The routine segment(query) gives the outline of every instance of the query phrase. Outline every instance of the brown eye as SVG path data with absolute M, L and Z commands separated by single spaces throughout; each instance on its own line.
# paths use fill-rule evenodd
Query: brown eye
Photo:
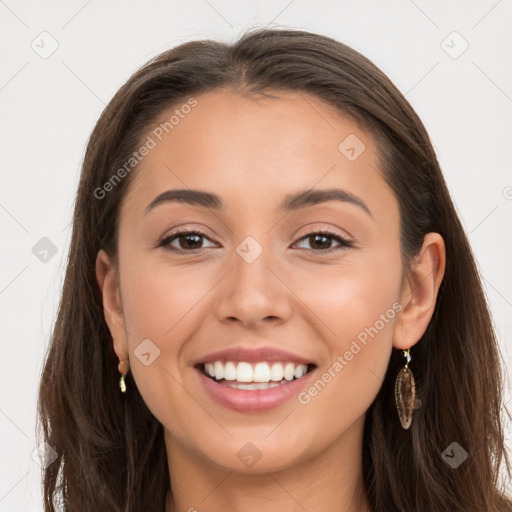
M 171 250 L 189 252 L 202 249 L 203 239 L 207 239 L 206 235 L 198 231 L 181 231 L 165 237 L 159 245 Z M 172 244 L 177 240 L 178 246 Z
M 318 232 L 310 233 L 299 240 L 305 240 L 309 242 L 311 249 L 305 248 L 315 252 L 328 252 L 353 246 L 352 242 L 334 233 L 327 231 L 322 231 Z M 339 246 L 337 247 L 332 247 L 332 240 L 338 242 Z

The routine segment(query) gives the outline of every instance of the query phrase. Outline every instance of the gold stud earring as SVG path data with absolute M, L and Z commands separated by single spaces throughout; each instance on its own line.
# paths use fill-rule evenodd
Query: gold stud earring
M 129 369 L 129 360 L 121 360 L 120 358 L 120 361 L 118 365 L 118 370 L 121 374 L 119 385 L 122 393 L 125 393 L 126 391 L 125 377 Z
M 420 402 L 416 398 L 416 389 L 415 382 L 412 371 L 408 366 L 411 358 L 409 349 L 403 351 L 406 362 L 404 367 L 400 370 L 395 383 L 395 400 L 401 425 L 405 430 L 409 429 L 412 421 L 413 410 L 418 407 Z

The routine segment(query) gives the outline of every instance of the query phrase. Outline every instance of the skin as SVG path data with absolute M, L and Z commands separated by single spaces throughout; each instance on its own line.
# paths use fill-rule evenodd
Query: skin
M 375 144 L 371 136 L 350 120 L 312 96 L 280 91 L 278 99 L 252 98 L 221 90 L 197 96 L 198 104 L 138 165 L 120 211 L 118 267 L 104 251 L 99 251 L 95 269 L 103 297 L 105 315 L 119 359 L 128 359 L 137 387 L 152 413 L 164 426 L 172 490 L 166 511 L 259 511 L 269 507 L 286 512 L 301 510 L 366 512 L 371 510 L 362 486 L 361 454 L 364 417 L 380 388 L 393 347 L 407 350 L 419 340 L 430 321 L 446 263 L 443 240 L 436 232 L 426 235 L 422 250 L 407 274 L 403 269 L 400 255 L 398 202 L 379 171 Z M 201 387 L 192 363 L 202 356 L 227 347 L 268 345 L 285 349 L 316 363 L 319 377 L 348 349 L 359 334 L 372 325 L 397 302 L 402 310 L 386 323 L 311 401 L 303 406 L 295 397 L 276 409 L 256 414 L 231 411 L 212 401 Z M 277 208 L 285 195 L 301 190 L 341 188 L 361 198 L 371 211 L 371 216 L 356 204 L 332 201 L 283 214 Z M 145 208 L 161 191 L 184 188 L 200 189 L 220 195 L 227 207 L 221 212 L 177 202 L 162 204 L 144 215 Z M 200 252 L 178 253 L 155 245 L 173 230 L 201 229 L 207 236 L 193 241 Z M 357 159 L 351 162 L 337 148 L 349 134 L 355 134 L 367 147 Z M 249 265 L 235 250 L 248 235 L 262 246 L 264 252 Z M 147 338 L 159 348 L 160 356 L 146 367 L 133 352 Z M 255 444 L 262 458 L 249 469 L 236 455 L 247 442 Z M 306 236 L 326 228 L 353 242 L 354 247 L 341 247 L 335 239 L 319 240 Z M 187 240 L 173 239 L 172 246 L 187 251 Z M 321 255 L 318 250 L 331 247 L 331 252 Z M 174 108 L 162 115 L 162 120 L 168 119 Z

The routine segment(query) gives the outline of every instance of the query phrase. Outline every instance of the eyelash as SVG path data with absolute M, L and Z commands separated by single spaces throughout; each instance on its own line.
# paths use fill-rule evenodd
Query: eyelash
M 308 238 L 314 235 L 323 235 L 329 238 L 331 238 L 340 243 L 340 246 L 321 250 L 309 249 L 305 249 L 305 250 L 320 254 L 324 254 L 332 252 L 336 250 L 355 247 L 353 243 L 345 238 L 335 233 L 328 230 L 322 230 L 318 231 L 314 231 L 303 236 L 297 242 Z M 184 230 L 172 234 L 164 238 L 158 245 L 158 247 L 163 247 L 171 251 L 179 253 L 195 253 L 196 251 L 200 251 L 207 248 L 200 248 L 188 250 L 170 246 L 171 241 L 178 238 L 179 236 L 188 235 L 198 235 L 209 240 L 208 236 L 199 230 Z

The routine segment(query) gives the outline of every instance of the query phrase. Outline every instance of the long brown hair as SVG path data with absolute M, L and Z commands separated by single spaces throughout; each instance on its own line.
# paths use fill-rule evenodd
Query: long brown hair
M 39 388 L 38 419 L 44 439 L 57 453 L 57 459 L 43 471 L 45 511 L 53 511 L 58 501 L 70 512 L 97 511 L 122 512 L 163 511 L 170 481 L 162 427 L 146 406 L 130 373 L 126 376 L 129 393 L 119 393 L 117 359 L 103 313 L 102 297 L 95 277 L 95 259 L 101 247 L 116 261 L 119 207 L 131 178 L 129 173 L 109 187 L 108 195 L 98 193 L 140 145 L 152 123 L 165 109 L 205 92 L 224 87 L 242 94 L 288 91 L 312 94 L 345 114 L 373 134 L 378 148 L 381 172 L 396 195 L 400 207 L 402 256 L 405 267 L 419 251 L 426 232 L 440 232 L 446 244 L 446 268 L 433 317 L 422 339 L 412 348 L 413 368 L 422 405 L 415 413 L 411 428 L 405 432 L 399 424 L 394 400 L 394 381 L 403 361 L 402 353 L 394 348 L 382 387 L 366 414 L 363 448 L 363 472 L 365 488 L 374 512 L 474 511 L 512 511 L 512 503 L 501 488 L 499 469 L 503 464 L 510 478 L 511 470 L 504 443 L 502 394 L 503 378 L 499 350 L 475 260 L 448 191 L 427 132 L 411 106 L 393 84 L 373 63 L 351 48 L 328 37 L 297 30 L 258 29 L 248 32 L 232 45 L 209 40 L 189 42 L 161 54 L 142 67 L 119 90 L 102 113 L 88 142 L 75 205 L 72 237 L 60 305 Z M 444 461 L 441 453 L 455 441 L 469 456 L 457 469 Z

